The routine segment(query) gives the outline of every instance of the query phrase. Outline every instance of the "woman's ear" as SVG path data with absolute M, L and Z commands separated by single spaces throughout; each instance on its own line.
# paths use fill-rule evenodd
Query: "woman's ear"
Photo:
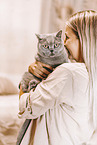
M 56 37 L 61 38 L 62 36 L 62 30 L 61 30 L 57 32 Z

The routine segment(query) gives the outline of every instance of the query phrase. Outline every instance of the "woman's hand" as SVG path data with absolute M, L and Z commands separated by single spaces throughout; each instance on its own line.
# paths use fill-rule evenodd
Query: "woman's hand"
M 53 66 L 52 68 L 50 65 L 42 63 L 42 62 L 37 61 L 33 63 L 29 66 L 28 71 L 37 77 L 41 79 L 45 79 L 53 70 Z

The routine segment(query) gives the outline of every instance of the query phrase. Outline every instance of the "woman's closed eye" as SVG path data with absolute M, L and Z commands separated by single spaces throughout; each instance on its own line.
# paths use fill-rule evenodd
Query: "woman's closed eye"
M 65 33 L 65 41 L 69 39 L 68 35 Z
M 66 40 L 70 38 L 68 36 L 65 32 Z

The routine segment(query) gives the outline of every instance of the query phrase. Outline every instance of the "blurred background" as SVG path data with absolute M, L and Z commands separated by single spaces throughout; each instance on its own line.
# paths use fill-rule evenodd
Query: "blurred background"
M 97 10 L 97 0 L 0 0 L 0 145 L 15 145 L 16 143 L 18 132 L 23 122 L 23 120 L 18 118 L 17 113 L 18 115 L 19 105 L 19 98 L 18 91 L 19 93 L 18 85 L 21 79 L 23 73 L 28 70 L 28 66 L 33 62 L 34 62 L 34 58 L 37 51 L 37 39 L 35 35 L 35 33 L 52 33 L 57 31 L 61 29 L 63 30 L 63 40 L 64 38 L 64 34 L 65 28 L 64 30 L 66 20 L 73 14 L 78 11 L 90 9 L 95 10 Z
M 37 49 L 37 39 L 35 35 L 35 33 L 49 33 L 54 32 L 60 29 L 64 30 L 63 31 L 63 35 L 64 35 L 64 31 L 65 21 L 74 13 L 81 10 L 90 9 L 97 10 L 97 0 L 0 0 L 0 71 L 1 73 L 14 74 L 23 74 L 23 72 L 27 70 L 28 66 L 34 61 L 34 57 L 36 53 Z

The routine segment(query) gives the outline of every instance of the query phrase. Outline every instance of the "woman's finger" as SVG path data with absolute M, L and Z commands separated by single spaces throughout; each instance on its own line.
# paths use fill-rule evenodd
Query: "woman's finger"
M 51 68 L 50 70 L 46 67 L 45 69 L 44 66 L 43 66 L 39 63 L 37 64 L 35 64 L 33 68 L 34 70 L 38 70 L 36 69 L 40 70 L 41 74 L 39 75 L 46 74 L 47 75 L 51 72 L 52 72 Z
M 33 68 L 36 63 L 35 61 L 34 63 L 33 63 L 28 67 L 28 71 L 31 72 L 30 70 L 33 69 Z
M 45 68 L 47 68 L 51 70 L 53 70 L 53 67 L 47 64 L 37 61 L 36 60 L 36 65 L 37 63 L 39 67 L 40 66 L 41 68 L 41 66 Z
M 43 77 L 46 78 L 47 76 L 48 75 L 44 73 L 42 67 L 41 69 L 35 68 L 33 68 L 33 73 L 34 75 L 38 75 Z
M 31 64 L 29 67 L 29 72 L 40 78 L 46 78 L 48 74 L 52 72 L 53 68 L 50 66 L 46 64 L 36 61 L 36 62 Z
M 37 68 L 33 67 L 34 68 L 30 68 L 29 72 L 36 76 L 37 77 L 41 79 L 43 79 L 47 77 L 47 75 L 42 72 L 42 71 Z

